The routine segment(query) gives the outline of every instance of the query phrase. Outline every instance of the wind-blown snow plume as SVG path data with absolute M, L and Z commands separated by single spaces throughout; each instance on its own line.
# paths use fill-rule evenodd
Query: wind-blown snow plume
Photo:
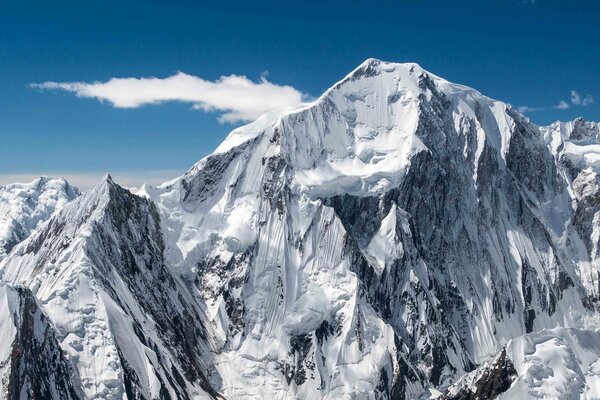
M 298 105 L 302 102 L 304 95 L 293 87 L 270 82 L 263 76 L 258 84 L 243 76 L 235 75 L 223 76 L 214 82 L 178 71 L 175 75 L 165 78 L 112 78 L 105 82 L 55 82 L 51 81 L 31 84 L 33 88 L 65 91 L 75 93 L 77 97 L 92 98 L 108 102 L 118 108 L 135 108 L 145 105 L 174 101 L 192 103 L 194 109 L 224 112 L 218 119 L 223 122 L 249 121 L 272 109 Z

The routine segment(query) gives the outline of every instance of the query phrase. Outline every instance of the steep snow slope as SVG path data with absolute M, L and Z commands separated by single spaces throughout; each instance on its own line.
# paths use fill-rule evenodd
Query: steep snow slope
M 55 336 L 55 331 L 47 319 L 43 314 L 31 292 L 26 289 L 0 285 L 0 383 L 1 387 L 0 394 L 1 399 L 79 399 L 71 380 L 71 375 L 63 353 Z
M 16 183 L 0 187 L 0 261 L 17 244 L 26 238 L 39 224 L 48 219 L 55 210 L 59 209 L 66 203 L 79 195 L 78 190 L 69 184 L 63 179 L 51 179 L 44 176 L 28 184 Z
M 227 398 L 342 398 L 354 392 L 367 399 L 388 391 L 386 379 L 396 374 L 394 331 L 379 318 L 368 302 L 357 278 L 350 270 L 352 262 L 344 229 L 333 210 L 316 200 L 293 198 L 285 184 L 285 176 L 276 159 L 262 161 L 263 153 L 249 151 L 250 146 L 234 150 L 239 159 L 232 161 L 228 156 L 205 161 L 211 167 L 194 170 L 184 178 L 151 194 L 163 201 L 164 225 L 168 240 L 179 245 L 167 248 L 168 259 L 189 279 L 194 280 L 208 308 L 208 314 L 220 339 L 217 369 L 221 377 L 220 389 Z M 231 174 L 236 182 L 231 184 L 217 180 Z
M 145 188 L 145 193 L 159 205 L 166 239 L 166 258 L 187 280 L 195 280 L 222 342 L 219 358 L 220 390 L 230 397 L 317 398 L 358 396 L 409 398 L 425 393 L 428 386 L 441 389 L 494 355 L 514 337 L 554 326 L 594 327 L 598 277 L 583 242 L 590 239 L 575 226 L 574 186 L 565 174 L 543 132 L 504 103 L 494 101 L 469 88 L 447 82 L 413 64 L 393 64 L 370 59 L 312 103 L 297 109 L 274 112 L 232 132 L 222 145 L 183 176 L 158 188 Z M 323 329 L 341 332 L 321 340 Z
M 57 331 L 56 336 L 65 352 L 67 360 L 78 376 L 74 383 L 86 398 L 118 399 L 127 398 L 212 398 L 215 394 L 206 379 L 210 362 L 209 340 L 204 329 L 204 317 L 202 311 L 178 278 L 172 275 L 163 260 L 163 239 L 159 229 L 159 217 L 153 204 L 119 187 L 107 176 L 103 181 L 80 197 L 64 206 L 26 240 L 16 247 L 0 265 L 0 273 L 3 281 L 28 286 L 39 300 L 45 313 Z
M 574 259 L 578 261 L 578 266 L 581 271 L 580 275 L 586 282 L 586 286 L 592 288 L 593 300 L 597 301 L 600 294 L 600 281 L 598 275 L 600 261 L 598 252 L 600 241 L 600 163 L 600 124 L 586 121 L 580 118 L 570 122 L 557 122 L 547 127 L 540 128 L 545 140 L 553 155 L 564 180 L 568 182 L 572 202 L 573 212 L 572 225 L 578 234 L 579 241 L 575 240 L 570 244 L 574 249 Z

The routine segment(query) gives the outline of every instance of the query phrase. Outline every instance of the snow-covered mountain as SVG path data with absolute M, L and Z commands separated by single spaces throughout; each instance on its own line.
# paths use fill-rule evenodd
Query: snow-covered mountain
M 455 399 L 513 398 L 517 393 L 554 398 L 599 398 L 598 267 L 600 184 L 596 171 L 600 142 L 598 125 L 580 120 L 540 128 L 504 103 L 487 98 L 475 90 L 445 81 L 414 64 L 398 64 L 369 59 L 313 102 L 299 108 L 276 111 L 232 132 L 214 153 L 201 160 L 184 175 L 157 188 L 144 187 L 137 195 L 119 187 L 108 176 L 90 191 L 65 205 L 8 254 L 0 264 L 0 278 L 9 285 L 26 286 L 34 296 L 70 371 L 61 387 L 73 387 L 79 398 L 380 399 L 446 398 Z M 16 391 L 3 377 L 4 390 Z
M 45 220 L 49 218 L 52 213 L 63 206 L 67 202 L 79 195 L 78 189 L 70 185 L 63 179 L 51 179 L 44 176 L 29 183 L 16 183 L 0 187 L 0 261 L 17 244 L 29 236 L 32 231 Z
M 0 284 L 0 335 L 1 339 L 0 356 L 0 373 L 2 377 L 3 389 L 2 397 L 12 399 L 74 399 L 78 398 L 72 383 L 72 375 L 59 343 L 56 339 L 54 330 L 47 318 L 41 310 L 37 301 L 28 289 L 16 288 Z
M 80 398 L 210 398 L 214 393 L 207 379 L 207 370 L 211 363 L 210 338 L 205 328 L 207 321 L 200 306 L 181 280 L 165 265 L 163 258 L 164 244 L 159 225 L 160 218 L 154 204 L 116 185 L 107 175 L 98 185 L 65 206 L 12 251 L 2 264 L 1 279 L 14 285 L 26 286 L 30 288 L 56 331 L 56 336 L 73 370 L 77 371 L 75 385 Z

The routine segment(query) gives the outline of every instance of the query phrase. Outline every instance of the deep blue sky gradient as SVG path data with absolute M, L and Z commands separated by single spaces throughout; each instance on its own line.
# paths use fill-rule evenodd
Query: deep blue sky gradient
M 214 149 L 235 125 L 217 123 L 218 114 L 192 110 L 190 104 L 172 103 L 120 110 L 92 99 L 81 99 L 67 93 L 29 89 L 28 83 L 47 81 L 102 81 L 115 77 L 167 77 L 178 70 L 212 80 L 228 74 L 245 75 L 256 82 L 266 70 L 272 82 L 289 85 L 316 97 L 369 56 L 397 62 L 412 61 L 449 80 L 471 86 L 490 96 L 518 106 L 545 107 L 568 99 L 570 89 L 596 97 L 595 105 L 529 113 L 531 120 L 542 124 L 581 117 L 600 121 L 600 1 L 505 0 L 467 1 L 412 0 L 378 1 L 224 1 L 159 0 L 107 1 L 23 1 L 0 5 L 0 174 L 85 173 L 124 171 L 146 171 L 183 170 Z

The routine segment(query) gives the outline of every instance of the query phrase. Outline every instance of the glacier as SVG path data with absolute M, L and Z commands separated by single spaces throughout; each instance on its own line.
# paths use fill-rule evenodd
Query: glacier
M 117 399 L 384 399 L 593 398 L 600 397 L 599 277 L 600 211 L 600 125 L 580 119 L 539 127 L 507 104 L 487 97 L 472 88 L 448 82 L 413 63 L 400 64 L 370 58 L 311 103 L 267 113 L 250 124 L 233 130 L 222 144 L 181 176 L 158 187 L 146 186 L 132 193 L 107 177 L 81 196 L 74 188 L 55 199 L 22 206 L 22 187 L 0 197 L 1 232 L 15 230 L 13 220 L 28 228 L 7 246 L 0 265 L 0 280 L 15 305 L 25 295 L 40 316 L 37 328 L 50 338 L 43 351 L 52 353 L 58 373 L 25 377 L 52 389 L 48 398 Z M 2 316 L 2 359 L 8 359 L 20 330 L 17 315 Z M 15 361 L 1 364 L 3 396 L 30 391 L 32 384 L 5 378 L 14 374 Z

